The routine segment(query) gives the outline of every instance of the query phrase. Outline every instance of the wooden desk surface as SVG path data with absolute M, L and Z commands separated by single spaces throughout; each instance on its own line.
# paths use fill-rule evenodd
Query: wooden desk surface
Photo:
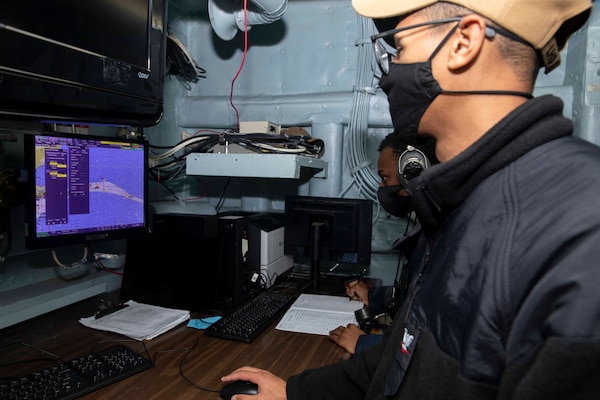
M 183 359 L 182 372 L 193 383 L 211 390 L 219 390 L 222 385 L 220 377 L 244 365 L 249 365 L 270 370 L 284 379 L 303 370 L 340 361 L 346 352 L 323 336 L 302 334 L 274 330 L 276 323 L 250 344 L 241 343 L 205 336 L 202 331 L 187 327 L 185 323 L 145 344 L 148 352 L 155 363 L 155 367 L 82 397 L 82 399 L 221 399 L 218 393 L 201 390 L 185 380 L 180 374 L 180 366 Z M 39 349 L 55 354 L 65 361 L 114 345 L 116 340 L 129 340 L 121 335 L 86 328 L 78 322 L 79 318 L 93 315 L 101 298 L 117 302 L 119 293 L 110 293 L 73 305 L 19 325 L 0 330 L 0 376 L 20 376 L 50 366 L 51 362 L 28 362 L 21 364 L 10 364 L 19 361 L 47 357 Z M 141 341 L 120 342 L 147 357 Z

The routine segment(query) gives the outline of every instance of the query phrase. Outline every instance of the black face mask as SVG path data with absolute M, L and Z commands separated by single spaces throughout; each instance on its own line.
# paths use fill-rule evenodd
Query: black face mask
M 377 193 L 379 202 L 386 212 L 397 217 L 403 217 L 410 213 L 412 204 L 412 198 L 409 196 L 401 196 L 397 193 L 403 188 L 401 185 L 393 185 L 391 186 L 380 186 Z
M 425 62 L 405 64 L 390 63 L 388 74 L 382 76 L 379 83 L 381 88 L 387 94 L 394 130 L 400 132 L 410 127 L 417 127 L 424 113 L 438 95 L 442 93 L 449 94 L 478 94 L 501 95 L 513 95 L 532 98 L 531 94 L 523 92 L 507 91 L 449 91 L 442 89 L 437 80 L 433 77 L 432 64 L 433 59 L 458 27 L 458 23 L 444 38 Z

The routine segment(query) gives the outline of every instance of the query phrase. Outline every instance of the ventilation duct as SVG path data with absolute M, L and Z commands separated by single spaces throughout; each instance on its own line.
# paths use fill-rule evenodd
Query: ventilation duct
M 236 34 L 238 29 L 244 31 L 244 13 L 242 0 L 209 0 L 208 5 L 208 9 L 210 22 L 215 33 L 223 40 L 231 40 Z M 282 17 L 287 7 L 287 0 L 252 0 L 248 3 L 247 16 L 247 28 L 249 30 L 254 25 L 273 23 Z

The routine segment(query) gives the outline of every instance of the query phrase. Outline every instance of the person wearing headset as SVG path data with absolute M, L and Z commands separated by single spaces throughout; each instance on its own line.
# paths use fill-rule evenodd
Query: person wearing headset
M 406 217 L 411 213 L 412 198 L 400 181 L 402 175 L 405 182 L 411 178 L 418 175 L 422 170 L 437 162 L 434 151 L 435 144 L 433 139 L 429 138 L 418 144 L 414 144 L 414 133 L 406 131 L 399 134 L 395 132 L 388 134 L 381 142 L 378 149 L 378 174 L 381 180 L 378 190 L 378 199 L 381 206 L 390 215 L 401 218 Z M 397 277 L 393 286 L 385 286 L 371 287 L 364 281 L 351 281 L 346 284 L 346 294 L 352 299 L 361 301 L 374 315 L 386 314 L 393 318 L 399 305 L 401 295 Z M 328 338 L 344 349 L 351 355 L 356 355 L 366 348 L 381 341 L 383 337 L 379 328 L 376 333 L 366 332 L 354 323 L 346 326 L 340 326 L 329 333 Z M 405 236 L 396 241 L 393 247 L 400 250 L 402 255 L 406 258 L 410 252 L 409 245 L 403 244 Z
M 235 396 L 233 400 L 332 400 L 353 399 L 424 400 L 455 399 L 500 400 L 597 399 L 600 392 L 600 269 L 597 264 L 600 259 L 600 147 L 575 135 L 575 124 L 563 114 L 563 100 L 551 94 L 532 96 L 540 67 L 549 73 L 561 63 L 561 51 L 592 15 L 592 0 L 351 0 L 356 12 L 380 22 L 381 32 L 371 37 L 382 75 L 378 83 L 387 96 L 394 129 L 400 132 L 404 126 L 416 124 L 419 136 L 433 136 L 436 140 L 435 153 L 440 162 L 409 182 L 408 189 L 422 230 L 409 261 L 409 289 L 390 327 L 385 330 L 383 341 L 362 351 L 358 356 L 282 379 L 267 371 L 246 365 L 223 377 L 221 381 L 248 380 L 259 386 L 257 397 Z M 390 55 L 381 40 L 393 41 L 395 54 Z M 578 57 L 591 57 L 596 51 L 590 47 L 588 55 L 578 51 Z M 598 137 L 597 123 L 586 135 Z M 580 50 L 587 36 L 582 34 L 576 44 Z

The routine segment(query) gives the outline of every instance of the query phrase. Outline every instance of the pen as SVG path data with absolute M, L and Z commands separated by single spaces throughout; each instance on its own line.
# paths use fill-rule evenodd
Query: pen
M 357 282 L 357 284 L 360 284 L 361 283 L 363 279 L 367 269 L 365 268 L 364 267 L 361 273 Z
M 362 281 L 366 272 L 366 268 L 363 268 L 363 269 L 359 277 L 359 278 L 354 286 L 359 285 Z M 355 296 L 353 296 L 349 298 L 349 301 L 353 300 L 353 297 Z

